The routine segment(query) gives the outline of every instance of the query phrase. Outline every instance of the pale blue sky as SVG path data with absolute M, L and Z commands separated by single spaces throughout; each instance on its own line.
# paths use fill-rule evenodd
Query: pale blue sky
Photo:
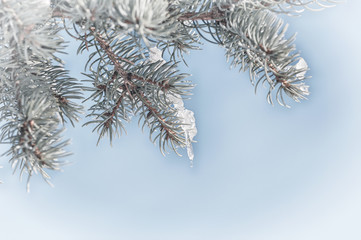
M 81 128 L 81 123 L 74 129 L 69 128 L 66 133 L 73 143 L 71 149 L 74 153 L 68 160 L 74 163 L 65 167 L 62 173 L 51 173 L 56 188 L 51 188 L 43 182 L 39 176 L 32 179 L 31 194 L 26 194 L 24 182 L 19 182 L 17 173 L 13 176 L 5 158 L 1 158 L 0 176 L 5 183 L 0 186 L 0 239 L 9 240 L 31 239 L 74 240 L 120 239 L 131 240 L 313 240 L 361 240 L 361 210 L 361 48 L 361 1 L 350 1 L 322 12 L 307 12 L 298 18 L 286 18 L 290 24 L 289 33 L 298 32 L 296 44 L 311 69 L 308 73 L 314 77 L 309 81 L 311 94 L 308 101 L 293 104 L 291 109 L 266 104 L 266 91 L 260 91 L 255 95 L 247 74 L 228 69 L 222 48 L 206 44 L 203 51 L 192 52 L 187 58 L 190 68 L 182 66 L 182 70 L 193 74 L 191 80 L 197 84 L 192 99 L 186 102 L 186 106 L 195 112 L 198 131 L 196 138 L 194 168 L 190 168 L 187 157 L 179 158 L 173 154 L 163 157 L 157 148 L 149 142 L 148 133 L 142 133 L 135 122 L 127 125 L 128 134 L 115 140 L 111 148 L 105 140 L 96 148 L 97 135 L 90 133 L 91 127 Z M 84 69 L 81 58 L 71 54 L 65 57 L 68 67 L 76 77 L 83 78 L 78 73 Z M 0 146 L 2 153 L 5 146 Z

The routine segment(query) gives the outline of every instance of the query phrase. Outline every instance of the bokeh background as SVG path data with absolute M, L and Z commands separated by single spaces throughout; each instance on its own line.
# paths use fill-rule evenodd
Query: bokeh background
M 197 85 L 191 100 L 186 101 L 186 106 L 195 112 L 198 131 L 196 138 L 194 167 L 190 168 L 186 154 L 181 158 L 172 153 L 163 158 L 158 148 L 149 141 L 147 132 L 142 132 L 135 121 L 127 125 L 128 134 L 114 141 L 112 148 L 106 139 L 96 148 L 97 134 L 91 133 L 92 127 L 82 127 L 80 122 L 74 129 L 69 127 L 66 133 L 73 143 L 70 149 L 75 153 L 68 160 L 73 163 L 64 167 L 64 172 L 51 172 L 54 188 L 49 187 L 39 176 L 32 178 L 30 194 L 26 193 L 26 182 L 19 182 L 17 172 L 14 176 L 6 158 L 2 157 L 0 175 L 5 184 L 0 184 L 0 239 L 7 240 L 33 239 L 72 240 L 124 239 L 129 240 L 224 240 L 318 240 L 361 239 L 361 47 L 361 1 L 350 1 L 320 12 L 305 12 L 301 17 L 285 18 L 290 24 L 289 33 L 298 32 L 296 44 L 311 68 L 309 74 L 314 77 L 309 81 L 311 94 L 308 101 L 300 103 L 291 103 L 292 109 L 266 104 L 266 90 L 261 90 L 255 95 L 247 74 L 231 70 L 224 57 L 224 50 L 206 43 L 201 51 L 194 51 L 186 58 L 190 67 L 181 66 L 181 70 L 192 74 L 191 80 Z M 64 57 L 72 75 L 82 79 L 84 58 L 72 53 Z M 69 48 L 73 53 L 78 43 L 72 42 Z M 5 146 L 0 146 L 1 153 L 6 150 Z

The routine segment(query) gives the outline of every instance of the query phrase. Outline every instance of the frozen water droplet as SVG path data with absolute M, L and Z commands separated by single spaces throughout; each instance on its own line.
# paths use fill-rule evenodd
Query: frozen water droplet
M 296 75 L 299 78 L 304 78 L 305 75 L 308 68 L 308 66 L 306 62 L 303 58 L 300 58 L 296 65 L 295 66 L 296 69 L 299 70 L 305 70 L 301 72 Z
M 161 62 L 165 63 L 165 61 L 162 57 L 162 51 L 156 47 L 151 47 L 153 48 L 149 48 L 149 61 L 153 63 L 159 61 L 163 61 Z
M 169 100 L 171 100 L 169 101 L 173 103 L 174 107 L 174 108 L 179 109 L 184 108 L 184 103 L 181 96 L 178 94 L 173 95 L 169 94 L 168 97 Z

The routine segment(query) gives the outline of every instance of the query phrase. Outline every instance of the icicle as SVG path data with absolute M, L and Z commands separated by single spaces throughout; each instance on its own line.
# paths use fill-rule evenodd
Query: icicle
M 182 127 L 185 137 L 186 141 L 187 153 L 188 157 L 190 160 L 190 167 L 193 167 L 193 162 L 194 156 L 193 149 L 192 145 L 193 139 L 197 133 L 195 122 L 194 113 L 189 110 L 184 108 L 184 103 L 181 96 L 178 94 L 167 94 L 167 98 L 170 102 L 174 109 L 177 110 L 177 116 L 181 119 Z M 156 47 L 150 47 L 149 50 L 149 58 L 146 60 L 153 63 L 160 61 L 163 63 L 167 62 L 162 58 L 162 51 Z
M 177 115 L 181 120 L 184 125 L 182 125 L 182 128 L 184 132 L 186 141 L 187 153 L 189 159 L 190 159 L 191 163 L 191 167 L 193 166 L 193 162 L 194 156 L 192 145 L 193 139 L 197 133 L 197 132 L 194 115 L 193 111 L 184 108 L 184 104 L 182 99 L 178 94 L 177 96 L 169 95 L 168 99 L 172 102 L 175 109 L 177 109 Z

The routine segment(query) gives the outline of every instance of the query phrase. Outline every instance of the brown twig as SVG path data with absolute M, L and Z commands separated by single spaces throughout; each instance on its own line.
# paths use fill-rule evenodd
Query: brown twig
M 179 21 L 188 21 L 207 20 L 219 20 L 223 18 L 224 16 L 224 11 L 221 11 L 219 8 L 215 7 L 214 7 L 208 12 L 199 13 L 195 12 L 188 12 L 183 14 L 179 17 L 178 18 Z
M 124 79 L 125 83 L 121 87 L 123 91 L 116 104 L 113 108 L 112 112 L 108 113 L 109 119 L 105 122 L 105 126 L 108 128 L 111 123 L 114 116 L 121 103 L 122 100 L 126 95 L 127 92 L 132 99 L 133 97 L 132 91 L 134 91 L 141 96 L 140 100 L 141 99 L 148 109 L 156 118 L 161 125 L 163 129 L 167 132 L 167 138 L 169 137 L 176 141 L 175 135 L 176 137 L 177 133 L 172 130 L 167 126 L 166 121 L 162 117 L 160 113 L 153 107 L 151 102 L 147 99 L 142 91 L 137 91 L 136 88 L 137 86 L 130 80 L 135 79 L 146 82 L 151 84 L 155 84 L 158 86 L 163 88 L 163 90 L 167 90 L 169 86 L 168 82 L 157 82 L 150 79 L 144 78 L 133 73 L 125 71 L 122 66 L 118 60 L 118 58 L 112 50 L 108 43 L 97 33 L 95 28 L 91 27 L 90 29 L 98 42 L 100 46 L 105 52 L 113 63 L 115 67 L 115 72 L 114 72 L 110 81 L 112 82 L 116 79 L 119 73 Z M 101 89 L 106 89 L 104 85 L 99 85 L 98 88 Z M 135 63 L 128 61 L 128 63 L 135 64 Z
M 170 138 L 175 141 L 178 141 L 175 136 L 179 135 L 178 134 L 167 126 L 168 125 L 165 120 L 157 110 L 152 105 L 152 104 L 142 92 L 139 92 L 140 96 L 141 96 L 140 99 L 143 100 L 142 102 L 145 104 L 149 111 L 148 115 L 153 115 L 158 121 L 161 125 L 161 128 L 165 130 L 167 134 L 166 138 Z
M 115 106 L 113 107 L 112 111 L 106 114 L 109 118 L 104 124 L 106 127 L 107 128 L 109 128 L 110 125 L 113 121 L 113 117 L 115 116 L 116 112 L 119 108 L 122 101 L 126 94 L 126 90 L 125 92 L 124 89 L 121 95 L 118 99 Z
M 42 158 L 42 154 L 40 150 L 36 145 L 33 140 L 33 138 L 29 128 L 33 131 L 34 123 L 33 119 L 28 121 L 25 121 L 20 128 L 20 143 L 22 144 L 26 143 L 25 142 L 27 138 L 29 142 L 28 143 L 33 149 L 32 151 L 37 158 L 37 159 L 41 161 L 43 157 Z M 39 164 L 41 164 L 40 161 Z
M 124 61 L 130 64 L 135 65 L 135 63 L 125 58 L 118 57 L 112 50 L 110 46 L 102 37 L 98 32 L 97 34 L 95 27 L 91 27 L 90 29 L 100 46 L 105 52 L 109 58 L 113 63 L 115 67 L 115 72 L 117 72 L 117 74 L 112 76 L 115 76 L 119 74 L 125 79 L 132 78 L 130 79 L 135 79 L 155 85 L 162 88 L 162 90 L 167 91 L 169 87 L 170 86 L 166 83 L 162 82 L 158 82 L 148 78 L 144 78 L 140 76 L 133 73 L 128 72 L 123 69 L 123 67 L 119 61 L 119 60 Z M 116 80 L 114 79 L 112 78 L 112 81 Z

